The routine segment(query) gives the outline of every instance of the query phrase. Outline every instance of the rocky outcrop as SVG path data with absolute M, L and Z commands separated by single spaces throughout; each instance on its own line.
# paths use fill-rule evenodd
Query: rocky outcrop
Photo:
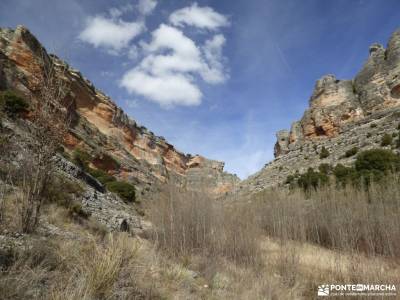
M 369 48 L 369 56 L 363 67 L 353 80 L 339 80 L 333 75 L 326 75 L 317 81 L 309 102 L 309 106 L 300 121 L 294 122 L 291 127 L 290 131 L 282 130 L 277 133 L 277 140 L 274 151 L 275 159 L 269 163 L 260 171 L 241 183 L 237 188 L 245 193 L 257 191 L 283 183 L 288 175 L 292 175 L 297 172 L 305 172 L 309 167 L 316 168 L 322 163 L 334 165 L 338 163 L 349 164 L 353 161 L 355 157 L 345 157 L 345 152 L 356 146 L 359 150 L 381 147 L 380 143 L 384 134 L 397 134 L 400 121 L 400 29 L 391 36 L 386 50 L 382 45 L 374 44 Z M 321 159 L 319 155 L 323 146 L 331 153 L 328 157 Z
M 11 89 L 17 91 L 29 99 L 34 99 L 40 87 L 40 82 L 43 77 L 43 62 L 48 63 L 52 62 L 57 72 L 57 76 L 65 83 L 66 102 L 72 103 L 71 108 L 73 117 L 69 133 L 65 138 L 65 144 L 66 152 L 70 154 L 77 148 L 83 149 L 93 157 L 93 167 L 98 167 L 119 178 L 136 183 L 138 189 L 143 195 L 157 190 L 159 186 L 172 182 L 193 189 L 200 180 L 210 182 L 209 191 L 214 194 L 230 190 L 239 181 L 236 176 L 228 174 L 223 171 L 223 163 L 206 159 L 200 156 L 194 156 L 183 154 L 163 138 L 156 135 L 127 116 L 109 97 L 99 90 L 77 70 L 74 69 L 54 55 L 49 55 L 33 35 L 25 27 L 19 26 L 15 30 L 9 29 L 0 29 L 0 90 Z
M 294 149 L 296 144 L 309 140 L 314 140 L 320 138 L 331 138 L 337 136 L 346 124 L 358 121 L 375 112 L 380 111 L 400 105 L 400 30 L 393 33 L 386 50 L 381 44 L 373 44 L 369 50 L 369 57 L 361 70 L 353 80 L 339 80 L 333 75 L 326 75 L 317 81 L 313 92 L 310 98 L 310 103 L 301 120 L 294 123 L 288 135 L 285 131 L 279 131 L 277 135 L 278 139 L 275 148 L 275 157 L 287 154 L 290 150 Z

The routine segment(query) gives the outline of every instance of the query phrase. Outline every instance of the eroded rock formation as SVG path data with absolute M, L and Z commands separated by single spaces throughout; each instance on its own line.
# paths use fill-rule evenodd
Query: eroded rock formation
M 25 27 L 19 26 L 14 30 L 10 29 L 0 29 L 0 90 L 12 89 L 23 95 L 27 99 L 35 99 L 35 95 L 40 87 L 40 82 L 43 75 L 42 61 L 52 61 L 56 68 L 59 76 L 65 82 L 67 102 L 72 102 L 73 118 L 69 134 L 65 138 L 65 147 L 69 153 L 78 148 L 85 150 L 93 157 L 92 165 L 98 167 L 119 178 L 134 182 L 143 194 L 156 188 L 162 184 L 172 183 L 191 188 L 195 188 L 198 182 L 207 182 L 210 192 L 216 194 L 229 191 L 239 180 L 236 176 L 223 172 L 223 163 L 206 159 L 205 157 L 187 155 L 179 151 L 162 137 L 157 136 L 127 116 L 107 95 L 95 88 L 91 82 L 83 77 L 79 71 L 74 69 L 54 55 L 48 55 L 36 38 Z
M 400 30 L 393 33 L 386 50 L 381 44 L 373 44 L 369 50 L 369 57 L 361 70 L 353 80 L 339 80 L 333 75 L 326 75 L 317 81 L 313 92 L 310 98 L 310 104 L 300 121 L 294 123 L 289 133 L 280 130 L 277 134 L 277 141 L 275 149 L 275 157 L 286 154 L 299 143 L 317 138 L 329 138 L 336 137 L 345 125 L 360 120 L 373 113 L 400 105 Z
M 363 67 L 353 80 L 339 80 L 333 75 L 326 75 L 317 81 L 309 102 L 309 106 L 300 121 L 294 122 L 291 127 L 290 131 L 282 130 L 277 132 L 277 140 L 274 151 L 275 159 L 269 163 L 260 171 L 241 183 L 238 188 L 246 193 L 260 190 L 283 183 L 288 175 L 292 175 L 297 172 L 304 173 L 309 167 L 316 168 L 322 163 L 334 165 L 338 163 L 350 164 L 355 158 L 345 156 L 346 151 L 355 147 L 361 150 L 381 147 L 380 143 L 384 134 L 397 135 L 400 121 L 400 29 L 391 36 L 386 50 L 381 44 L 373 44 L 369 50 L 369 56 Z M 319 155 L 323 146 L 331 155 L 322 159 Z

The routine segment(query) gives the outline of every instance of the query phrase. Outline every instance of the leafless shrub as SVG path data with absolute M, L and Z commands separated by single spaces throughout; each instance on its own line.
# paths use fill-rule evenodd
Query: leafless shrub
M 199 194 L 194 192 L 183 192 L 173 187 L 169 187 L 166 196 L 154 201 L 150 209 L 150 218 L 155 227 L 152 237 L 156 242 L 159 247 L 176 257 L 184 257 L 196 254 L 204 255 L 208 257 L 222 257 L 227 258 L 237 263 L 250 265 L 256 264 L 260 256 L 258 251 L 257 240 L 259 236 L 259 231 L 252 220 L 252 216 L 248 215 L 245 209 L 230 209 L 203 194 Z
M 55 169 L 53 158 L 61 144 L 68 129 L 68 124 L 69 116 L 67 106 L 65 102 L 67 90 L 66 84 L 62 77 L 64 76 L 65 70 L 60 67 L 55 66 L 44 52 L 41 58 L 43 72 L 41 75 L 39 90 L 38 94 L 33 94 L 31 101 L 30 128 L 21 139 L 14 141 L 19 157 L 18 162 L 19 166 L 18 170 L 15 170 L 14 179 L 11 183 L 20 187 L 21 193 L 19 193 L 19 211 L 20 227 L 23 232 L 31 232 L 35 230 L 39 220 L 45 189 Z
M 282 191 L 267 191 L 253 199 L 255 209 L 258 213 L 261 225 L 268 235 L 285 239 L 314 243 L 329 248 L 361 252 L 371 255 L 381 255 L 400 258 L 400 188 L 398 175 L 391 175 L 384 182 L 378 184 L 372 183 L 368 189 L 359 189 L 349 186 L 341 189 L 334 186 L 328 186 L 312 193 L 308 200 L 300 190 L 290 192 Z

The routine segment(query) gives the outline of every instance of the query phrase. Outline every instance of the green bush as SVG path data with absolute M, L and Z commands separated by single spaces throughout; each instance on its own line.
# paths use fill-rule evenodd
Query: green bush
M 357 154 L 358 150 L 358 147 L 354 147 L 350 149 L 345 152 L 345 157 L 351 157 Z
M 319 172 L 323 174 L 327 174 L 326 175 L 330 173 L 332 169 L 332 166 L 330 164 L 322 163 L 324 164 L 320 164 L 318 168 Z
M 384 136 L 382 138 L 381 142 L 381 146 L 387 146 L 391 145 L 393 140 L 392 136 L 388 134 L 384 134 Z
M 131 184 L 127 182 L 123 181 L 113 181 L 106 183 L 106 185 L 107 189 L 111 192 L 115 193 L 121 197 L 124 200 L 128 202 L 135 202 L 136 198 L 135 191 L 135 187 Z
M 309 191 L 312 189 L 316 190 L 319 187 L 324 185 L 328 183 L 329 179 L 327 175 L 323 173 L 314 171 L 312 168 L 309 168 L 307 172 L 304 174 L 300 175 L 300 176 L 297 182 L 300 187 L 305 191 Z
M 376 128 L 377 126 L 377 124 L 376 123 L 372 123 L 370 126 L 370 128 Z
M 88 168 L 88 173 L 92 176 L 96 178 L 97 180 L 103 184 L 107 184 L 105 183 L 116 181 L 116 178 L 101 170 L 97 169 Z
M 285 181 L 285 184 L 290 184 L 294 183 L 295 179 L 295 176 L 291 175 L 288 175 Z
M 92 158 L 87 152 L 81 149 L 78 148 L 73 151 L 73 162 L 84 170 L 86 171 L 88 170 L 88 166 Z
M 321 160 L 322 159 L 327 158 L 330 154 L 328 150 L 323 146 L 322 148 L 319 156 Z
M 8 115 L 14 117 L 23 112 L 27 111 L 29 107 L 28 103 L 22 98 L 11 91 L 0 92 L 0 109 L 3 111 Z
M 358 180 L 358 176 L 357 173 L 353 167 L 346 167 L 341 164 L 337 164 L 339 165 L 336 165 L 333 171 L 333 173 L 335 177 L 337 183 L 343 186 L 349 183 L 354 183 Z
M 90 213 L 84 211 L 80 203 L 74 199 L 82 197 L 84 189 L 78 184 L 68 179 L 61 176 L 62 175 L 57 175 L 52 178 L 50 184 L 46 186 L 44 195 L 45 199 L 45 203 L 53 203 L 59 206 L 61 206 L 67 209 L 69 215 L 75 219 L 79 217 L 86 219 L 90 217 Z
M 373 150 L 362 151 L 357 157 L 355 164 L 355 168 L 357 172 L 370 171 L 386 172 L 389 171 L 400 171 L 400 157 L 391 151 L 383 149 L 371 149 Z

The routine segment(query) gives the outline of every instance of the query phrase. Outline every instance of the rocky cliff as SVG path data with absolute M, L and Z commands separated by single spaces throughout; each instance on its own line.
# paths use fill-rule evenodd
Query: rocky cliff
M 326 75 L 317 81 L 309 101 L 309 107 L 305 112 L 301 120 L 293 123 L 290 130 L 282 130 L 277 133 L 277 141 L 274 149 L 275 159 L 269 163 L 259 172 L 240 184 L 239 189 L 250 191 L 256 191 L 282 183 L 288 176 L 298 172 L 302 173 L 310 167 L 317 167 L 322 163 L 328 163 L 335 166 L 337 163 L 350 164 L 355 158 L 345 156 L 346 151 L 355 147 L 362 149 L 381 147 L 381 140 L 383 135 L 396 133 L 400 120 L 400 29 L 391 36 L 386 49 L 381 44 L 373 44 L 369 50 L 369 56 L 361 70 L 352 80 L 339 80 L 333 75 Z M 329 156 L 321 159 L 320 154 L 323 147 L 329 151 Z
M 69 135 L 65 137 L 65 148 L 67 153 L 71 154 L 77 148 L 90 154 L 92 167 L 101 169 L 119 178 L 135 183 L 139 191 L 144 195 L 159 188 L 163 184 L 172 183 L 189 188 L 195 188 L 203 184 L 207 186 L 209 191 L 216 195 L 229 191 L 239 180 L 236 176 L 223 172 L 224 163 L 207 159 L 199 155 L 193 156 L 184 154 L 176 149 L 162 137 L 157 136 L 144 127 L 138 124 L 124 113 L 107 95 L 95 88 L 91 82 L 84 78 L 82 74 L 54 55 L 49 55 L 34 36 L 24 26 L 18 26 L 15 30 L 9 29 L 0 29 L 0 90 L 15 90 L 27 99 L 33 99 L 39 88 L 43 70 L 40 61 L 51 61 L 57 70 L 57 75 L 65 84 L 67 97 L 71 106 L 73 118 L 70 127 Z

